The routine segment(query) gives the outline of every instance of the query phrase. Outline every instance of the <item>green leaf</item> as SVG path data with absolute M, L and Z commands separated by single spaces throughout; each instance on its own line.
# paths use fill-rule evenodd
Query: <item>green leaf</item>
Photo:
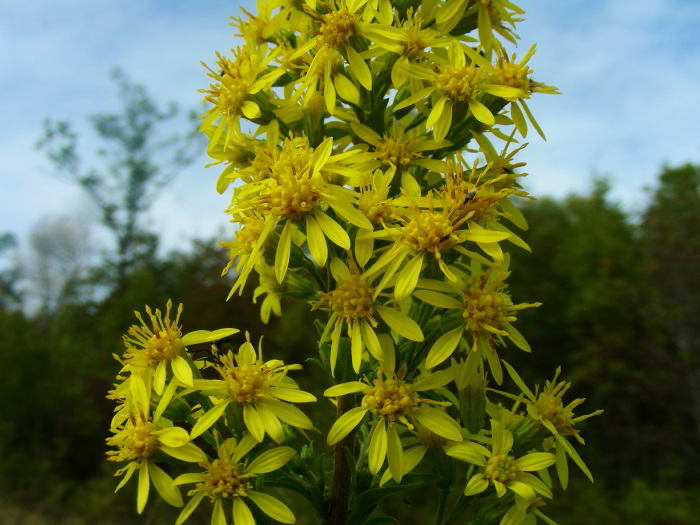
M 383 487 L 379 488 L 372 488 L 361 493 L 355 498 L 351 506 L 350 514 L 346 523 L 366 523 L 366 521 L 377 506 L 382 500 L 400 493 L 428 486 L 434 485 L 441 478 L 431 475 L 408 475 L 403 478 L 401 485 L 395 485 L 391 481 Z

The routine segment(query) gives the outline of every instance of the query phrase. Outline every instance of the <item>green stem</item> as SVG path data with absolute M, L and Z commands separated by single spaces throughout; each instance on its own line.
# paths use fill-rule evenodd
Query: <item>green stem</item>
M 350 446 L 354 436 L 354 432 L 351 433 L 335 445 L 334 454 L 334 472 L 331 490 L 331 494 L 328 525 L 344 525 L 348 512 L 348 505 L 351 488 L 351 474 L 348 462 L 346 458 L 346 451 Z M 337 406 L 337 418 L 340 418 L 345 412 L 351 408 L 349 400 L 345 397 L 340 397 Z

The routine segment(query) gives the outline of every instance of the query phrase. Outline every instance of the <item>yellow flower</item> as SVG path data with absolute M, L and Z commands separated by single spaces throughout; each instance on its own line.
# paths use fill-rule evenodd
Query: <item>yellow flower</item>
M 298 100 L 303 94 L 305 106 L 310 104 L 317 93 L 321 93 L 327 110 L 330 115 L 334 115 L 336 111 L 337 96 L 354 105 L 360 105 L 360 92 L 345 69 L 345 60 L 341 54 L 332 52 L 316 55 L 306 53 L 300 56 L 297 53 L 297 48 L 289 48 L 290 57 L 284 65 L 299 71 L 301 77 L 301 83 L 289 100 Z M 303 47 L 303 43 L 299 44 Z
M 387 457 L 390 471 L 395 481 L 399 483 L 404 473 L 403 462 L 403 451 L 397 428 L 400 424 L 413 431 L 416 425 L 420 424 L 436 434 L 452 441 L 462 441 L 461 426 L 443 411 L 428 405 L 450 405 L 450 403 L 419 397 L 418 392 L 440 388 L 452 380 L 451 374 L 444 372 L 427 374 L 410 383 L 403 380 L 402 374 L 398 375 L 385 369 L 378 369 L 376 378 L 372 383 L 357 381 L 338 384 L 326 390 L 323 395 L 334 397 L 360 392 L 364 394 L 361 406 L 352 408 L 337 419 L 329 431 L 327 441 L 329 445 L 334 445 L 347 436 L 355 427 L 361 423 L 367 413 L 372 413 L 374 421 L 368 448 L 368 460 L 371 473 L 377 475 Z
M 340 0 L 341 2 L 332 1 L 325 5 L 329 8 L 324 14 L 312 13 L 319 23 L 317 34 L 299 47 L 289 59 L 293 60 L 309 53 L 314 57 L 307 74 L 317 76 L 322 69 L 324 78 L 324 96 L 329 111 L 335 107 L 335 85 L 332 79 L 332 71 L 337 63 L 348 63 L 350 73 L 367 91 L 372 89 L 373 80 L 370 68 L 352 43 L 355 37 L 364 37 L 370 40 L 389 41 L 398 39 L 397 33 L 390 25 L 378 24 L 363 21 L 357 12 L 366 2 Z
M 423 341 L 423 334 L 418 324 L 398 309 L 379 304 L 371 281 L 360 274 L 358 269 L 353 263 L 351 272 L 347 265 L 338 258 L 334 258 L 331 263 L 331 272 L 336 282 L 336 288 L 328 292 L 321 292 L 318 300 L 312 303 L 314 309 L 319 308 L 332 312 L 318 344 L 324 343 L 332 329 L 330 359 L 331 372 L 334 372 L 337 359 L 342 329 L 346 324 L 348 335 L 351 339 L 351 352 L 353 368 L 359 374 L 363 352 L 365 345 L 372 356 L 381 362 L 384 358 L 383 351 L 375 330 L 378 325 L 377 316 L 381 317 L 389 327 L 402 336 L 414 341 Z
M 478 30 L 480 42 L 485 51 L 489 52 L 494 42 L 499 42 L 491 36 L 494 30 L 513 44 L 517 44 L 517 36 L 513 31 L 516 23 L 523 20 L 518 15 L 524 14 L 523 10 L 509 0 L 479 0 L 471 3 L 466 0 L 448 0 L 437 14 L 436 20 L 441 31 L 448 32 L 455 28 L 465 16 L 477 15 Z
M 394 242 L 366 271 L 364 276 L 370 278 L 379 273 L 385 274 L 374 294 L 380 293 L 385 285 L 396 276 L 394 293 L 397 300 L 402 300 L 413 293 L 424 265 L 430 255 L 434 258 L 443 274 L 452 282 L 457 282 L 457 276 L 444 259 L 444 255 L 449 252 L 465 253 L 470 256 L 473 252 L 466 252 L 461 245 L 470 241 L 475 242 L 481 247 L 497 254 L 490 246 L 511 236 L 509 232 L 488 230 L 451 211 L 447 201 L 431 197 L 420 197 L 420 189 L 415 180 L 409 174 L 404 174 L 404 186 L 408 186 L 409 196 L 396 199 L 392 202 L 398 209 L 398 205 L 416 203 L 410 208 L 395 212 L 398 216 L 399 224 L 385 226 L 383 230 L 358 233 L 358 240 L 362 241 L 367 238 L 384 239 Z
M 205 65 L 209 72 L 208 76 L 215 81 L 208 88 L 199 92 L 205 93 L 204 101 L 213 105 L 204 116 L 201 127 L 205 129 L 216 126 L 210 141 L 210 148 L 214 148 L 225 133 L 224 149 L 226 149 L 232 136 L 240 132 L 240 118 L 244 117 L 250 120 L 259 118 L 262 114 L 258 103 L 253 100 L 254 95 L 265 89 L 270 88 L 284 72 L 281 68 L 267 72 L 270 61 L 274 59 L 274 55 L 265 55 L 248 47 L 235 49 L 235 59 L 231 60 L 217 53 L 217 71 Z
M 192 439 L 202 434 L 221 418 L 228 406 L 233 404 L 242 406 L 243 420 L 249 432 L 258 442 L 262 441 L 266 433 L 278 443 L 283 439 L 283 431 L 280 420 L 292 426 L 303 429 L 312 429 L 313 425 L 309 418 L 300 410 L 288 402 L 303 403 L 317 401 L 311 393 L 300 390 L 297 384 L 287 376 L 288 371 L 301 369 L 301 365 L 285 365 L 281 360 L 272 360 L 264 362 L 258 357 L 251 343 L 246 341 L 235 356 L 232 352 L 220 357 L 220 364 L 215 366 L 217 372 L 222 379 L 206 380 L 194 380 L 194 389 L 217 399 L 214 406 L 198 418 L 190 433 Z
M 397 32 L 397 37 L 395 41 L 377 41 L 377 45 L 381 47 L 372 54 L 379 57 L 385 52 L 390 52 L 398 55 L 391 69 L 391 77 L 393 85 L 396 89 L 401 88 L 406 81 L 413 81 L 406 68 L 409 64 L 419 64 L 432 59 L 428 51 L 447 47 L 455 39 L 449 35 L 436 30 L 432 27 L 422 28 L 424 22 L 433 22 L 432 18 L 425 19 L 422 12 L 413 13 L 413 8 L 408 8 L 406 17 Z
M 472 339 L 470 347 L 473 352 L 480 352 L 482 359 L 487 359 L 495 381 L 500 385 L 502 381 L 502 371 L 499 358 L 495 349 L 495 344 L 503 344 L 503 338 L 507 337 L 520 349 L 529 352 L 530 347 L 520 332 L 511 324 L 517 320 L 517 312 L 522 309 L 540 306 L 541 303 L 524 303 L 514 304 L 506 290 L 505 279 L 509 276 L 506 265 L 489 268 L 483 272 L 477 267 L 470 277 L 465 276 L 458 284 L 426 279 L 418 282 L 418 290 L 413 294 L 420 300 L 437 307 L 449 310 L 457 310 L 463 319 L 460 325 L 442 335 L 431 348 L 426 358 L 426 368 L 433 368 L 449 358 L 458 346 L 464 333 L 468 332 Z
M 115 492 L 125 485 L 137 470 L 139 475 L 138 484 L 137 507 L 138 514 L 142 512 L 147 502 L 151 481 L 157 491 L 169 504 L 179 507 L 183 504 L 180 494 L 169 475 L 153 463 L 155 452 L 162 452 L 182 461 L 197 462 L 206 457 L 203 451 L 191 443 L 187 431 L 174 425 L 160 416 L 171 400 L 175 390 L 175 383 L 171 382 L 158 404 L 152 419 L 150 415 L 150 394 L 140 376 L 131 376 L 129 383 L 129 395 L 125 402 L 127 419 L 110 429 L 114 435 L 106 439 L 107 445 L 116 449 L 107 451 L 108 461 L 129 463 L 117 471 L 114 476 L 124 475 Z
M 546 525 L 558 525 L 552 519 L 542 513 L 539 508 L 545 505 L 545 500 L 537 496 L 534 498 L 527 499 L 515 494 L 514 503 L 503 516 L 499 525 L 519 525 L 523 524 L 530 525 L 536 525 L 538 516 Z
M 172 301 L 168 300 L 164 316 L 158 308 L 154 314 L 148 305 L 144 308 L 152 326 L 145 322 L 140 312 L 134 312 L 141 325 L 132 325 L 123 337 L 126 348 L 124 359 L 124 369 L 142 376 L 148 386 L 153 388 L 158 394 L 162 394 L 166 381 L 168 364 L 175 377 L 185 385 L 192 386 L 193 377 L 192 370 L 186 358 L 186 346 L 214 341 L 237 333 L 238 329 L 228 328 L 213 331 L 201 330 L 190 332 L 183 336 L 178 323 L 184 306 L 179 304 L 175 319 L 171 320 Z
M 523 115 L 523 110 L 540 136 L 545 139 L 544 133 L 525 102 L 523 98 L 528 98 L 535 92 L 550 94 L 559 94 L 558 88 L 535 81 L 530 78 L 532 71 L 527 64 L 535 52 L 537 46 L 533 45 L 520 62 L 516 62 L 516 54 L 510 60 L 507 53 L 500 45 L 496 46 L 497 54 L 497 59 L 491 74 L 492 81 L 496 84 L 522 90 L 522 94 L 516 99 L 510 101 L 511 119 L 522 136 L 526 138 L 528 130 L 526 121 Z M 518 104 L 522 105 L 522 111 Z
M 257 300 L 261 295 L 265 295 L 261 305 L 260 313 L 262 322 L 266 325 L 269 321 L 270 315 L 272 313 L 279 317 L 282 315 L 281 304 L 282 290 L 276 278 L 274 268 L 261 260 L 256 264 L 255 269 L 259 277 L 259 284 L 255 289 L 253 295 L 253 302 L 255 305 Z
M 440 142 L 445 139 L 452 123 L 454 107 L 462 107 L 466 103 L 470 113 L 477 120 L 487 126 L 492 126 L 495 122 L 494 113 L 479 100 L 480 93 L 487 93 L 498 97 L 517 98 L 526 94 L 520 89 L 491 83 L 491 64 L 469 47 L 457 42 L 452 42 L 449 47 L 447 60 L 434 56 L 437 71 L 420 66 L 406 66 L 408 73 L 428 81 L 430 85 L 402 101 L 394 107 L 394 112 L 422 101 L 432 94 L 437 93 L 438 97 L 426 121 L 426 128 L 432 129 L 435 140 Z
M 231 437 L 217 446 L 218 457 L 214 460 L 207 458 L 199 464 L 205 469 L 200 473 L 188 473 L 180 476 L 173 482 L 177 485 L 196 483 L 195 487 L 188 492 L 191 498 L 178 517 L 176 525 L 183 524 L 206 496 L 213 504 L 211 525 L 224 525 L 232 521 L 236 525 L 255 525 L 255 521 L 246 500 L 251 501 L 267 515 L 277 521 L 290 524 L 295 523 L 295 517 L 291 510 L 280 500 L 268 494 L 254 490 L 256 477 L 280 469 L 297 453 L 289 447 L 275 447 L 259 454 L 250 463 L 244 458 L 258 443 L 250 434 L 246 434 L 239 443 Z M 226 517 L 228 507 L 232 509 L 232 518 Z
M 421 153 L 427 151 L 436 150 L 450 145 L 449 141 L 438 142 L 414 132 L 407 135 L 401 125 L 393 128 L 390 136 L 381 137 L 369 127 L 359 123 L 350 123 L 353 132 L 363 141 L 374 147 L 376 157 L 367 167 L 372 170 L 385 166 L 394 166 L 397 172 L 415 165 L 439 173 L 444 171 L 445 165 L 440 160 L 422 158 Z
M 329 207 L 340 217 L 359 228 L 372 229 L 371 223 L 354 205 L 357 199 L 357 193 L 338 184 L 329 183 L 326 179 L 335 176 L 360 176 L 349 159 L 362 152 L 355 150 L 333 154 L 333 139 L 328 137 L 317 149 L 310 149 L 306 164 L 302 170 L 288 169 L 288 163 L 277 164 L 270 177 L 264 180 L 246 185 L 237 191 L 229 212 L 235 215 L 254 210 L 265 217 L 265 224 L 231 292 L 242 289 L 249 274 L 262 255 L 262 246 L 278 223 L 284 223 L 276 250 L 275 267 L 278 282 L 282 283 L 288 268 L 292 239 L 298 232 L 295 222 L 304 220 L 306 240 L 312 257 L 321 267 L 325 265 L 328 254 L 327 239 L 346 250 L 350 250 L 350 240 L 346 231 L 323 210 Z
M 479 444 L 472 442 L 456 444 L 447 448 L 446 453 L 452 457 L 482 467 L 481 472 L 473 475 L 468 481 L 464 492 L 465 496 L 471 496 L 482 492 L 487 489 L 489 485 L 493 485 L 499 498 L 503 496 L 508 488 L 525 499 L 532 499 L 538 494 L 549 498 L 553 497 L 551 491 L 540 479 L 528 472 L 544 470 L 556 462 L 554 454 L 543 452 L 533 452 L 517 458 L 509 454 L 513 444 L 513 434 L 497 420 L 491 419 L 491 446 L 490 450 Z
M 575 399 L 564 406 L 563 397 L 571 386 L 571 382 L 561 381 L 556 381 L 562 369 L 558 367 L 552 380 L 547 380 L 541 393 L 537 387 L 534 393 L 527 386 L 512 366 L 504 361 L 507 372 L 526 397 L 525 404 L 529 416 L 543 425 L 554 436 L 554 445 L 556 456 L 556 469 L 562 486 L 566 488 L 568 481 L 568 466 L 566 456 L 570 456 L 585 475 L 593 482 L 593 476 L 575 449 L 564 436 L 572 435 L 579 443 L 585 444 L 575 424 L 590 418 L 602 414 L 604 410 L 597 410 L 588 414 L 574 417 L 574 410 L 586 400 L 581 398 Z

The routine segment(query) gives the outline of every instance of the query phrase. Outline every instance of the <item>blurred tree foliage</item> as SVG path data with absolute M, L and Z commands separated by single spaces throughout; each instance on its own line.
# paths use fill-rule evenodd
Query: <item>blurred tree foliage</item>
M 664 170 L 641 218 L 632 218 L 610 200 L 607 183 L 597 182 L 588 195 L 574 195 L 560 201 L 545 198 L 523 206 L 532 228 L 524 235 L 534 253 L 513 249 L 512 293 L 518 301 L 541 300 L 543 307 L 522 313 L 522 328 L 534 351 L 530 357 L 514 352 L 510 357 L 529 382 L 542 381 L 554 373 L 552 363 L 563 362 L 564 376 L 575 382 L 570 397 L 590 391 L 585 407 L 606 409 L 583 433 L 588 442 L 582 454 L 597 477 L 594 485 L 574 475 L 569 497 L 544 509 L 562 524 L 587 525 L 595 523 L 694 524 L 700 511 L 700 450 L 697 446 L 700 431 L 699 341 L 698 336 L 700 245 L 700 167 L 688 165 Z M 162 259 L 151 258 L 127 271 L 123 283 L 101 300 L 67 302 L 54 312 L 29 318 L 6 302 L 0 310 L 0 365 L 3 375 L 4 418 L 0 418 L 0 500 L 40 502 L 47 513 L 82 515 L 85 522 L 99 518 L 100 523 L 134 523 L 133 498 L 128 488 L 116 499 L 110 494 L 114 485 L 104 461 L 104 439 L 113 406 L 103 398 L 117 365 L 110 354 L 121 353 L 120 335 L 133 321 L 133 309 L 146 304 L 162 306 L 169 297 L 184 303 L 184 330 L 233 326 L 250 331 L 253 337 L 264 335 L 263 350 L 295 363 L 316 352 L 305 328 L 311 326 L 312 315 L 303 303 L 283 304 L 283 317 L 263 326 L 249 295 L 224 301 L 231 281 L 218 277 L 227 257 L 214 241 L 198 241 L 187 253 L 173 253 Z M 421 523 L 420 494 L 408 495 L 401 505 L 410 510 L 402 524 Z M 317 394 L 322 388 L 308 363 L 302 382 Z M 321 400 L 319 411 L 330 406 Z
M 179 112 L 177 105 L 172 102 L 162 109 L 149 95 L 144 86 L 131 82 L 124 72 L 117 69 L 111 74 L 117 86 L 122 107 L 120 113 L 97 114 L 90 117 L 91 128 L 98 144 L 95 158 L 86 162 L 75 131 L 69 122 L 46 120 L 44 124 L 44 134 L 36 146 L 45 151 L 49 159 L 59 171 L 80 185 L 100 211 L 102 224 L 114 235 L 115 251 L 105 262 L 103 278 L 111 278 L 120 284 L 133 266 L 154 257 L 158 240 L 158 236 L 147 228 L 144 218 L 161 189 L 170 182 L 181 169 L 191 163 L 201 151 L 197 146 L 198 135 L 194 124 L 188 133 L 172 133 Z M 194 123 L 194 117 L 191 113 L 190 120 Z

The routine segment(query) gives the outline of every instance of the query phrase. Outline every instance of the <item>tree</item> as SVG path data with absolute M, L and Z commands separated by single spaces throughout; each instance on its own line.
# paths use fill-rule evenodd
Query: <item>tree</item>
M 674 360 L 685 373 L 687 394 L 690 398 L 696 427 L 700 431 L 700 335 L 698 316 L 700 309 L 700 226 L 700 165 L 686 164 L 676 168 L 665 167 L 659 179 L 659 185 L 653 194 L 651 203 L 643 217 L 643 242 L 646 254 L 647 270 L 650 281 L 654 283 L 655 292 L 650 307 L 650 317 L 660 324 L 675 347 Z
M 6 308 L 15 307 L 21 304 L 22 299 L 21 294 L 17 287 L 21 273 L 19 266 L 13 262 L 9 262 L 0 269 L 0 307 Z M 6 255 L 17 246 L 17 240 L 15 235 L 9 232 L 5 232 L 0 235 L 0 255 Z
M 193 127 L 189 133 L 170 133 L 178 115 L 178 107 L 172 102 L 163 109 L 150 97 L 144 86 L 132 83 L 122 71 L 114 70 L 113 76 L 118 88 L 122 107 L 120 113 L 100 113 L 89 118 L 98 145 L 96 152 L 99 165 L 86 167 L 77 136 L 69 122 L 45 120 L 44 134 L 36 146 L 46 152 L 49 159 L 59 171 L 78 183 L 100 210 L 102 223 L 113 235 L 115 242 L 114 253 L 107 257 L 108 278 L 121 284 L 129 270 L 140 261 L 153 259 L 159 238 L 144 225 L 144 218 L 160 191 L 186 166 L 196 158 L 198 150 Z
M 79 282 L 84 276 L 91 252 L 91 245 L 87 225 L 74 218 L 66 216 L 44 217 L 34 227 L 29 238 L 29 252 L 26 257 L 25 265 L 30 295 L 38 301 L 39 310 L 44 314 L 54 312 L 68 299 L 77 295 Z

